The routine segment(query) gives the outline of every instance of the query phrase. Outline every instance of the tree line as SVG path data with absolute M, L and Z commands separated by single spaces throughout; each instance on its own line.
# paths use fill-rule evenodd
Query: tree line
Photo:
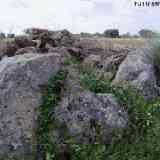
M 99 37 L 114 38 L 140 38 L 138 37 L 147 38 L 153 38 L 158 36 L 159 38 L 159 34 L 158 33 L 153 31 L 149 29 L 141 29 L 137 34 L 133 35 L 132 34 L 128 32 L 124 34 L 120 34 L 119 30 L 117 29 L 106 29 L 103 33 L 99 33 L 97 32 L 93 34 L 84 32 L 81 32 L 80 35 L 82 37 Z M 13 33 L 6 34 L 2 32 L 0 32 L 0 39 L 9 38 L 14 38 L 15 36 L 15 34 Z
M 147 38 L 153 38 L 158 36 L 160 35 L 156 32 L 149 29 L 143 29 L 139 30 L 139 32 L 137 34 L 133 35 L 132 34 L 128 32 L 124 34 L 120 34 L 119 30 L 117 29 L 107 29 L 102 33 L 98 33 L 98 32 L 93 34 L 89 33 L 84 33 L 83 31 L 80 35 L 83 37 L 93 37 L 93 36 L 97 37 L 101 37 L 114 38 L 140 38 L 138 37 Z

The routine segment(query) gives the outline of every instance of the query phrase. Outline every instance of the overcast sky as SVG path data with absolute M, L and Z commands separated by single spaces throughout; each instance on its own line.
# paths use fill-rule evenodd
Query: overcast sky
M 119 28 L 121 33 L 128 32 L 136 33 L 140 28 L 149 28 L 155 30 L 160 29 L 160 7 L 139 8 L 134 6 L 134 0 L 1 0 L 0 11 L 0 31 L 9 32 L 13 31 L 17 33 L 23 30 L 24 28 L 33 27 L 47 28 L 55 30 L 63 29 L 65 28 L 71 31 L 76 33 L 81 32 L 103 32 L 107 28 Z

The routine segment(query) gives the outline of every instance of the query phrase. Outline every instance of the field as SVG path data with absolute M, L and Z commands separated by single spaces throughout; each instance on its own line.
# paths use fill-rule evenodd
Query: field
M 93 43 L 95 46 L 96 47 L 105 49 L 119 46 L 126 47 L 131 47 L 135 48 L 136 47 L 140 47 L 144 45 L 148 40 L 146 40 L 143 38 L 91 38 L 93 39 L 89 38 L 83 38 L 82 40 L 86 42 L 86 44 L 89 43 Z

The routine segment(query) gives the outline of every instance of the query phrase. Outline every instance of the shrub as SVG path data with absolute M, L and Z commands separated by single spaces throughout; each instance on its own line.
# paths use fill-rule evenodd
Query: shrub
M 5 33 L 0 33 L 0 39 L 5 39 L 6 38 Z
M 152 52 L 153 56 L 153 63 L 156 77 L 157 81 L 157 85 L 160 86 L 160 80 L 159 82 L 160 78 L 160 39 L 158 38 L 154 39 L 152 41 L 152 50 L 153 54 Z
M 160 40 L 158 39 L 156 39 L 152 41 L 153 48 L 152 46 L 153 50 L 152 48 L 153 54 L 153 62 L 155 66 L 159 66 L 160 64 Z
M 132 37 L 130 33 L 128 32 L 126 33 L 122 35 L 121 34 L 121 38 L 131 38 Z
M 119 38 L 119 30 L 117 29 L 109 29 L 104 31 L 104 36 L 110 38 Z
M 151 30 L 147 29 L 143 29 L 138 32 L 141 37 L 146 38 L 151 38 L 156 37 L 156 33 Z

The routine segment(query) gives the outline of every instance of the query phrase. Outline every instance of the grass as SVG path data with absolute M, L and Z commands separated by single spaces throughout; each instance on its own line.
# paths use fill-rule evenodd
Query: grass
M 153 54 L 152 52 L 153 56 L 153 62 L 155 74 L 156 75 L 157 85 L 160 86 L 160 81 L 159 83 L 160 77 L 160 39 L 158 38 L 156 38 L 152 40 L 152 50 Z
M 143 46 L 146 42 L 146 41 L 148 41 L 143 38 L 91 38 L 93 39 L 89 38 L 83 38 L 82 41 L 84 40 L 85 41 L 89 43 L 89 42 L 93 42 L 95 47 L 101 48 L 104 49 L 112 48 L 116 46 L 134 47 L 139 47 Z
M 155 100 L 146 102 L 143 97 L 139 94 L 137 90 L 127 85 L 125 88 L 120 87 L 116 86 L 112 86 L 110 81 L 102 78 L 97 78 L 96 72 L 90 72 L 86 69 L 87 70 L 80 70 L 79 76 L 79 80 L 82 87 L 93 92 L 98 93 L 110 93 L 114 94 L 119 102 L 128 112 L 129 116 L 128 127 L 118 136 L 114 135 L 112 143 L 111 145 L 101 144 L 97 143 L 93 145 L 81 145 L 75 144 L 71 139 L 65 140 L 70 146 L 71 160 L 140 160 L 156 160 L 160 159 L 160 108 L 160 99 Z M 49 138 L 49 135 L 51 128 L 53 131 L 54 119 L 50 116 L 54 109 L 54 108 L 61 99 L 61 93 L 64 86 L 64 81 L 66 77 L 67 73 L 66 71 L 60 71 L 56 76 L 49 81 L 47 88 L 43 91 L 43 95 L 42 104 L 40 107 L 40 127 L 38 131 L 38 140 L 43 150 L 44 160 L 57 160 L 56 153 L 56 145 L 51 142 Z M 78 62 L 73 59 L 70 60 L 66 60 L 66 65 L 71 65 Z
M 50 131 L 54 124 L 54 120 L 51 113 L 53 112 L 55 106 L 57 105 L 61 98 L 60 94 L 64 86 L 64 81 L 67 75 L 67 72 L 63 70 L 60 70 L 55 76 L 49 80 L 48 84 L 43 90 L 42 105 L 41 103 L 40 109 L 39 124 L 39 128 L 37 132 L 39 146 L 38 144 L 38 152 L 42 152 L 43 153 L 39 153 L 41 157 L 42 155 L 44 160 L 50 160 L 54 158 L 55 156 L 55 148 L 54 144 L 51 143 L 49 138 L 50 136 Z
M 102 48 L 107 48 L 105 47 L 109 48 L 107 47 L 113 47 L 115 45 L 121 45 L 129 47 L 138 47 L 144 45 L 145 41 L 145 39 L 141 38 L 118 38 L 112 39 L 114 38 L 109 38 L 107 39 L 99 39 L 98 41 L 100 46 L 101 44 L 102 46 Z
M 156 40 L 153 40 L 152 44 L 153 42 L 152 46 L 153 44 L 153 50 L 152 48 L 153 52 L 153 62 L 155 66 L 159 66 L 160 62 L 160 40 L 158 39 L 154 39 Z
M 81 76 L 81 83 L 83 87 L 93 92 L 98 93 L 111 93 L 115 95 L 121 104 L 121 105 L 125 106 L 126 110 L 127 110 L 129 115 L 129 119 L 128 128 L 125 130 L 120 139 L 115 137 L 111 145 L 103 145 L 99 144 L 92 146 L 81 146 L 78 151 L 77 155 L 82 155 L 77 158 L 76 156 L 72 159 L 77 160 L 86 160 L 90 159 L 95 160 L 101 160 L 105 159 L 110 160 L 138 160 L 136 159 L 145 160 L 156 160 L 160 159 L 160 116 L 159 118 L 160 110 L 160 100 L 155 100 L 151 102 L 146 102 L 142 96 L 133 88 L 129 87 L 129 86 L 125 88 L 112 86 L 109 81 L 99 79 L 98 80 L 94 74 L 88 74 L 88 73 Z M 88 156 L 83 156 L 86 155 L 82 152 L 89 152 Z
M 4 55 L 4 51 L 5 53 L 8 46 L 8 44 L 12 43 L 13 41 L 14 43 L 14 39 L 4 38 L 6 39 L 0 39 L 0 56 Z

